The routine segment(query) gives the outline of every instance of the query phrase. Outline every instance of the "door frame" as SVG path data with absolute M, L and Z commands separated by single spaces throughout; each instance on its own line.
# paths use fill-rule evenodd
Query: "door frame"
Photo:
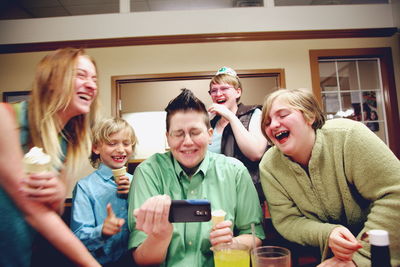
M 191 72 L 173 73 L 151 74 L 132 75 L 112 76 L 111 79 L 112 84 L 111 87 L 111 112 L 113 116 L 120 117 L 121 103 L 121 85 L 124 84 L 129 83 L 169 81 L 188 80 L 203 80 L 201 79 L 211 80 L 214 75 L 215 75 L 215 71 L 208 71 L 204 72 Z M 285 88 L 286 84 L 285 79 L 285 73 L 284 69 L 256 69 L 252 70 L 236 70 L 238 77 L 242 79 L 243 78 L 270 77 L 276 77 L 278 82 L 278 88 Z

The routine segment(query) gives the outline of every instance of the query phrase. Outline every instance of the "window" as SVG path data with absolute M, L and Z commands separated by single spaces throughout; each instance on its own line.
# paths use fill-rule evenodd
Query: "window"
M 336 117 L 345 117 L 360 121 L 367 125 L 373 131 L 386 143 L 388 143 L 386 117 L 383 98 L 383 92 L 379 58 L 359 59 L 319 59 L 320 81 L 321 94 L 323 107 L 328 119 Z
M 344 49 L 310 50 L 310 61 L 312 77 L 313 91 L 316 96 L 320 101 L 328 119 L 338 117 L 345 117 L 363 122 L 389 146 L 399 159 L 400 157 L 400 142 L 397 137 L 400 130 L 399 116 L 396 91 L 394 78 L 391 48 L 366 48 L 364 49 Z

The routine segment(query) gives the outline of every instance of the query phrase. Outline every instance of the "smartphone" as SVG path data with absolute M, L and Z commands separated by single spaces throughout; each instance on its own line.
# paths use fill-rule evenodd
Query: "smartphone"
M 211 205 L 208 200 L 198 199 L 192 200 L 172 200 L 169 216 L 169 222 L 205 222 L 211 220 Z

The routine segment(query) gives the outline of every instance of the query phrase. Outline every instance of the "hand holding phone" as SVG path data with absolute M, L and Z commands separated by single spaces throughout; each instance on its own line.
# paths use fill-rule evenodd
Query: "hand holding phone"
M 144 232 L 149 236 L 154 236 L 160 239 L 169 239 L 172 235 L 173 230 L 173 226 L 168 220 L 169 210 L 171 205 L 171 201 L 170 196 L 166 195 L 157 195 L 147 199 L 140 208 L 134 210 L 134 215 L 136 218 L 136 229 Z
M 169 222 L 205 222 L 211 220 L 211 205 L 209 201 L 204 199 L 199 199 L 195 200 L 172 200 L 169 215 Z

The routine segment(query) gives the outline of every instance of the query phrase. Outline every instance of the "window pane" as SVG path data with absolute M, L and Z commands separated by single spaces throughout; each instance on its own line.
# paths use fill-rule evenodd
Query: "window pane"
M 321 62 L 319 63 L 320 75 L 320 88 L 321 86 L 322 91 L 337 91 L 337 87 L 336 66 L 335 62 Z
M 325 112 L 326 114 L 330 114 L 335 115 L 338 110 L 340 109 L 340 105 L 339 100 L 337 93 L 324 93 L 326 94 L 322 94 L 322 98 Z
M 361 117 L 360 92 L 347 92 L 345 93 L 341 93 L 341 95 L 342 113 L 340 117 L 344 117 L 355 120 L 360 121 L 361 121 Z
M 340 90 L 358 90 L 359 88 L 358 83 L 358 79 L 356 61 L 341 61 L 343 62 L 338 62 L 338 70 L 339 76 Z
M 362 90 L 371 89 L 373 90 L 380 89 L 379 73 L 378 62 L 377 60 L 364 60 L 358 62 L 359 69 L 360 81 L 361 88 Z
M 353 107 L 352 103 L 353 103 L 351 98 L 351 94 L 349 93 L 341 93 L 342 110 L 342 111 L 347 112 L 351 111 L 349 110 L 354 110 Z
M 363 108 L 366 112 L 365 116 L 365 120 L 372 121 L 383 121 L 384 116 L 383 111 L 382 94 L 378 91 L 366 91 L 368 92 L 363 92 Z

